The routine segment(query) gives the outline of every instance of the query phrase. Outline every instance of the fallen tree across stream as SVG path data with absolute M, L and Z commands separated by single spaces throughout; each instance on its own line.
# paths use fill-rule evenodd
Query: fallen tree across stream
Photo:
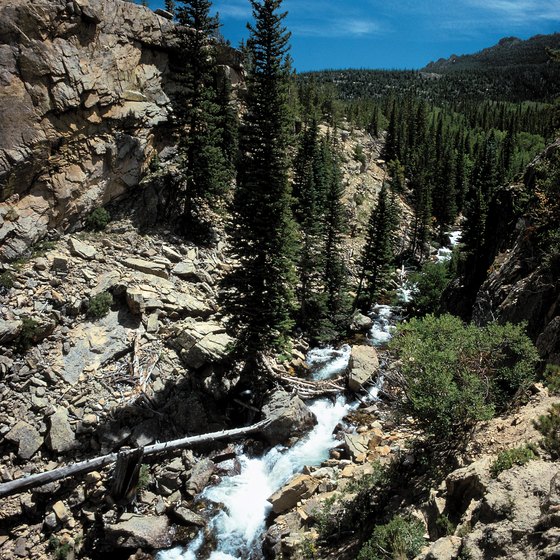
M 46 472 L 36 474 L 0 484 L 0 498 L 6 497 L 26 491 L 33 488 L 47 484 L 66 478 L 79 475 L 98 470 L 117 461 L 120 452 L 115 452 L 110 454 L 90 459 Z M 145 447 L 143 451 L 144 457 L 162 453 L 169 453 L 198 444 L 233 438 L 260 431 L 271 422 L 267 419 L 246 427 L 233 429 L 187 437 L 166 442 L 158 443 Z

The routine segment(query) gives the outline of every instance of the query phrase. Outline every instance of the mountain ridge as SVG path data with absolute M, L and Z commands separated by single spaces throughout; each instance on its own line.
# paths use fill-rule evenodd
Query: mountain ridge
M 429 72 L 445 72 L 465 70 L 480 70 L 498 68 L 506 68 L 513 65 L 519 66 L 523 65 L 538 66 L 548 64 L 550 59 L 548 49 L 560 49 L 560 33 L 544 35 L 536 35 L 525 40 L 512 36 L 502 38 L 494 45 L 472 54 L 457 55 L 453 54 L 447 58 L 441 58 L 436 61 L 431 61 L 420 71 Z

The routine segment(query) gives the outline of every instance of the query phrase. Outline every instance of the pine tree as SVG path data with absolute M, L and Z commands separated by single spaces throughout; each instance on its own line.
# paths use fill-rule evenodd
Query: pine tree
M 360 305 L 366 309 L 369 309 L 382 290 L 387 288 L 391 267 L 394 257 L 395 233 L 397 226 L 396 208 L 391 204 L 387 187 L 384 183 L 380 191 L 378 201 L 371 214 L 369 219 L 365 245 L 360 259 L 360 276 L 356 299 L 356 305 Z
M 207 216 L 209 207 L 226 191 L 231 179 L 222 149 L 222 138 L 219 120 L 220 108 L 216 101 L 217 70 L 214 43 L 211 38 L 219 28 L 218 18 L 209 16 L 211 2 L 207 0 L 180 1 L 182 5 L 177 11 L 180 57 L 178 64 L 177 78 L 180 85 L 176 106 L 177 119 L 185 130 L 179 144 L 182 178 L 180 189 L 176 192 L 172 203 L 182 214 L 180 226 L 186 235 L 206 241 L 212 234 L 211 218 Z
M 324 278 L 326 296 L 326 314 L 320 323 L 321 335 L 323 339 L 331 339 L 339 333 L 347 318 L 349 307 L 349 303 L 347 290 L 348 284 L 348 272 L 342 251 L 342 237 L 346 230 L 346 219 L 345 210 L 342 200 L 344 190 L 338 158 L 332 151 L 327 140 L 323 144 L 330 170 L 328 177 L 324 220 L 326 224 L 324 258 L 325 263 Z
M 238 341 L 238 350 L 244 354 L 250 364 L 258 354 L 270 350 L 283 348 L 294 324 L 295 298 L 294 292 L 295 278 L 294 262 L 297 246 L 296 230 L 291 210 L 291 195 L 288 179 L 288 155 L 289 123 L 287 103 L 289 72 L 286 56 L 288 49 L 289 34 L 282 23 L 287 14 L 279 12 L 282 0 L 251 0 L 255 24 L 248 26 L 251 34 L 247 44 L 249 53 L 246 110 L 240 130 L 240 148 L 241 158 L 238 175 L 238 185 L 233 202 L 231 237 L 233 251 L 240 265 L 230 276 L 226 285 L 229 289 L 226 297 L 227 307 L 231 314 L 230 326 Z
M 170 13 L 173 14 L 175 14 L 176 4 L 175 0 L 165 0 L 165 10 Z

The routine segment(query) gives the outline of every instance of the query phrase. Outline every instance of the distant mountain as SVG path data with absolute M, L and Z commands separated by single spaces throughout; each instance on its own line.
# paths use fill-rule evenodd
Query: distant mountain
M 427 65 L 422 71 L 436 73 L 444 73 L 454 71 L 501 69 L 513 66 L 541 66 L 549 64 L 550 57 L 546 49 L 560 49 L 560 33 L 546 35 L 537 35 L 525 41 L 515 37 L 507 37 L 500 40 L 497 44 L 472 55 L 452 55 L 447 59 L 440 59 Z

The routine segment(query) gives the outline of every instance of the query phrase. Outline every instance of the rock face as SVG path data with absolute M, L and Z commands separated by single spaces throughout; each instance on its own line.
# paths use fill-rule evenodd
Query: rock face
M 172 36 L 173 23 L 145 8 L 129 2 L 106 0 L 15 0 L 0 6 L 0 123 L 0 200 L 8 202 L 0 220 L 0 256 L 10 258 L 43 235 L 48 228 L 65 228 L 85 213 L 120 196 L 128 189 L 137 185 L 152 154 L 164 147 L 168 134 L 163 133 L 170 111 L 168 50 Z

